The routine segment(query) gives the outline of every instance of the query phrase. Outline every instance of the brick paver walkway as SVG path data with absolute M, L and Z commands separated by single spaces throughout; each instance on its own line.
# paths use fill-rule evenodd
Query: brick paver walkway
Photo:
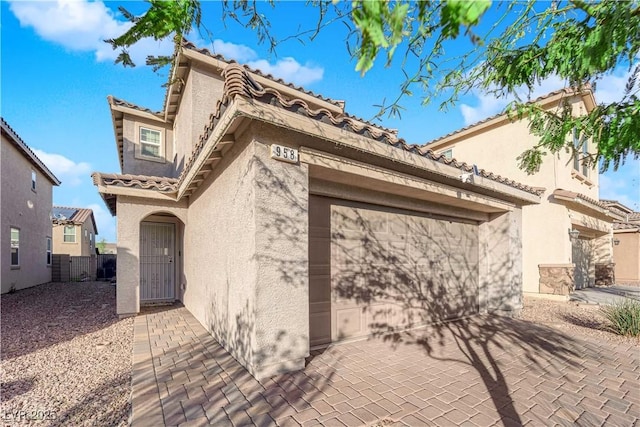
M 312 354 L 304 371 L 277 377 L 259 383 L 214 340 L 183 306 L 142 313 L 135 321 L 132 426 L 189 425 L 248 425 L 325 426 L 452 425 L 484 426 L 491 425 L 600 425 L 625 426 L 640 425 L 640 347 L 591 341 L 568 336 L 558 331 L 507 318 L 483 317 L 412 333 L 340 345 Z

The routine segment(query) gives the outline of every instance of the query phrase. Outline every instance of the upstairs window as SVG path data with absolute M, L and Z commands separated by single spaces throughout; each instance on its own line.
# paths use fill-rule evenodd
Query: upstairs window
M 88 233 L 90 234 L 89 239 L 89 246 L 90 250 L 93 249 L 93 234 L 92 232 Z
M 63 241 L 66 243 L 75 243 L 76 241 L 76 227 L 72 225 L 70 226 L 64 226 L 64 234 Z
M 31 188 L 34 192 L 36 189 L 36 181 L 37 175 L 35 171 L 33 169 L 31 172 Z
M 589 174 L 589 169 L 586 160 L 588 156 L 588 141 L 586 137 L 580 135 L 577 129 L 573 129 L 573 142 L 574 150 L 573 169 L 579 172 L 587 178 Z
M 10 231 L 11 265 L 12 267 L 21 265 L 19 263 L 20 236 L 20 230 L 11 226 Z
M 452 149 L 448 149 L 440 153 L 441 154 L 447 159 L 452 159 L 453 155 Z
M 161 149 L 161 131 L 140 127 L 140 151 L 141 155 L 149 157 L 157 158 L 161 158 L 162 154 Z
M 52 262 L 52 241 L 50 237 L 46 237 L 46 266 L 50 266 Z

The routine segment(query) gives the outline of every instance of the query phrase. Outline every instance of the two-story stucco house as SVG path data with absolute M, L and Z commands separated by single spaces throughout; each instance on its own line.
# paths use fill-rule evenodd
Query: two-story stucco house
M 617 284 L 627 285 L 640 286 L 640 212 L 636 212 L 619 202 L 614 200 L 601 200 L 606 206 L 620 215 L 621 219 L 614 221 L 613 240 L 613 257 L 615 265 L 615 279 Z
M 2 207 L 0 217 L 1 253 L 1 293 L 33 286 L 51 281 L 52 241 L 52 230 L 50 218 L 52 203 L 52 188 L 61 183 L 41 160 L 33 152 L 4 119 L 0 118 L 1 136 L 2 141 L 0 162 L 1 180 L 0 203 Z
M 87 256 L 96 255 L 96 236 L 98 232 L 92 209 L 70 207 L 54 206 L 52 211 L 53 235 L 53 254 L 67 254 L 71 256 Z
M 584 165 L 580 158 L 596 151 L 593 142 L 575 134 L 573 142 L 578 156 L 564 150 L 554 155 L 546 155 L 538 173 L 529 175 L 518 167 L 518 157 L 527 149 L 537 145 L 538 139 L 529 130 L 529 122 L 525 119 L 512 122 L 507 114 L 499 114 L 428 143 L 425 148 L 448 157 L 475 163 L 494 172 L 543 190 L 541 203 L 523 207 L 523 276 L 524 292 L 533 294 L 566 295 L 573 289 L 593 286 L 596 280 L 596 270 L 600 276 L 612 276 L 612 222 L 620 216 L 599 200 L 599 179 L 597 167 Z M 578 92 L 568 89 L 553 92 L 534 101 L 546 108 L 552 110 L 569 101 L 574 115 L 586 114 L 596 106 L 596 101 L 590 87 Z
M 452 161 L 399 139 L 395 132 L 347 114 L 344 103 L 317 95 L 185 43 L 179 51 L 172 68 L 163 110 L 157 112 L 109 97 L 121 173 L 93 173 L 94 182 L 118 223 L 117 311 L 121 316 L 136 315 L 142 304 L 180 301 L 239 362 L 258 378 L 302 368 L 311 347 L 483 312 L 511 312 L 521 308 L 522 280 L 522 208 L 541 203 L 540 190 L 485 172 L 475 174 L 471 165 Z

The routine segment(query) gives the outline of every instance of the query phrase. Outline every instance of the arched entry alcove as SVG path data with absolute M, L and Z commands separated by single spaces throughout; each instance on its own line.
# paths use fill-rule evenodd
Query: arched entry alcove
M 140 305 L 147 305 L 169 303 L 182 299 L 183 255 L 183 246 L 184 224 L 177 216 L 170 212 L 158 211 L 150 214 L 141 219 L 139 226 L 139 285 Z

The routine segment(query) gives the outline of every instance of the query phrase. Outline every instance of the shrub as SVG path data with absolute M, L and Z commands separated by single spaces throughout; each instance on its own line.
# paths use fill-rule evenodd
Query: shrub
M 622 302 L 618 302 L 608 306 L 604 306 L 600 309 L 610 323 L 609 327 L 614 332 L 620 335 L 637 337 L 640 336 L 640 301 L 626 299 Z

